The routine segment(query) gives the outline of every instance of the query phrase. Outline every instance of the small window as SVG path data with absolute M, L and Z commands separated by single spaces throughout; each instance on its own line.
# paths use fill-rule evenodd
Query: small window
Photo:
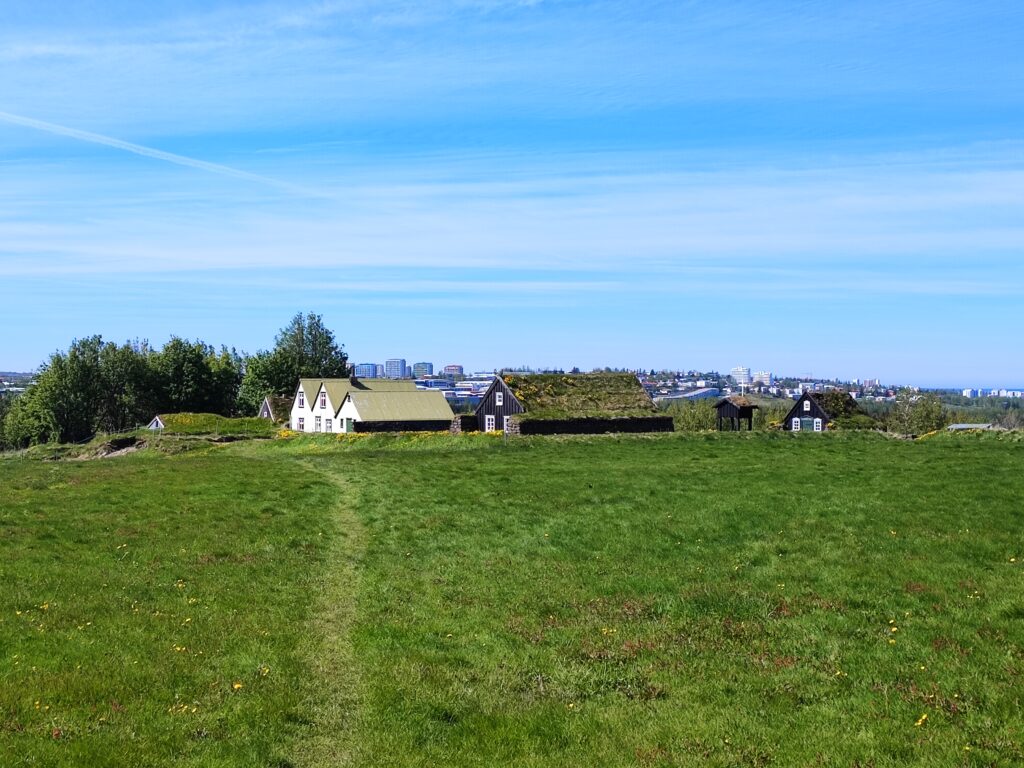
M 792 420 L 792 431 L 800 431 L 801 427 L 800 419 L 795 417 Z
M 298 418 L 297 429 L 299 431 L 304 431 L 304 418 L 299 417 L 301 418 Z
M 325 420 L 325 432 L 329 432 L 328 433 L 332 432 L 332 419 L 329 418 Z
M 320 396 L 320 408 L 325 409 L 327 405 L 327 399 L 326 392 L 321 391 Z
M 316 416 L 314 424 L 314 432 L 322 432 L 322 420 L 321 416 Z
M 819 432 L 823 431 L 823 426 L 822 419 L 819 418 L 815 418 L 813 424 L 813 428 L 815 432 Z
M 298 407 L 304 407 L 305 405 L 304 392 L 300 391 L 299 390 L 298 397 Z
M 510 420 L 510 416 L 507 415 L 503 417 L 503 430 L 506 434 L 509 432 Z
M 803 404 L 803 411 L 806 412 L 810 412 L 811 408 L 811 405 L 810 400 L 805 400 Z
M 485 432 L 491 432 L 495 430 L 495 415 L 485 415 Z
M 503 391 L 499 390 L 495 393 L 495 406 L 503 406 Z

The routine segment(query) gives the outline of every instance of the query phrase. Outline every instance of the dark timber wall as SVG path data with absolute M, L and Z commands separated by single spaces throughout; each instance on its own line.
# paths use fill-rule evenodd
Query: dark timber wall
M 448 419 L 443 420 L 417 421 L 358 421 L 353 424 L 355 433 L 384 432 L 416 432 L 429 431 L 446 432 L 450 430 L 452 422 Z
M 672 417 L 653 416 L 647 417 L 596 418 L 560 419 L 541 419 L 533 420 L 511 419 L 510 433 L 525 435 L 631 433 L 671 432 L 675 431 Z
M 452 434 L 459 434 L 478 431 L 478 425 L 477 416 L 475 414 L 456 414 L 450 425 L 450 430 Z

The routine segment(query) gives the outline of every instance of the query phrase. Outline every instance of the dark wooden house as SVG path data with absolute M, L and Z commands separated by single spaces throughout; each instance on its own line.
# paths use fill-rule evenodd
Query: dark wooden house
M 760 407 L 751 402 L 747 397 L 734 395 L 722 399 L 715 406 L 717 414 L 717 427 L 720 432 L 728 424 L 728 431 L 741 431 L 745 420 L 746 422 L 747 430 L 752 431 L 753 412 Z
M 673 423 L 670 417 L 659 415 L 656 407 L 636 376 L 629 374 L 514 374 L 498 376 L 484 394 L 476 411 L 479 429 L 486 432 L 500 430 L 514 434 L 587 434 L 637 432 L 673 432 Z
M 525 409 L 501 376 L 497 376 L 484 394 L 475 412 L 479 431 L 489 432 L 497 430 L 509 431 L 509 427 L 512 416 L 524 413 Z
M 836 417 L 852 414 L 859 412 L 856 402 L 848 393 L 839 391 L 831 391 L 822 393 L 804 392 L 783 420 L 782 427 L 785 431 L 800 432 L 818 432 L 827 431 Z

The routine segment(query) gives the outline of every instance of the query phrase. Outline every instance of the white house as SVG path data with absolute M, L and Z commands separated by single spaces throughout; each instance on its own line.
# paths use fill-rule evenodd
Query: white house
M 398 392 L 416 392 L 415 383 L 409 380 L 360 379 L 354 377 L 339 379 L 300 379 L 292 403 L 289 423 L 291 430 L 308 433 L 341 431 L 338 420 L 339 412 L 349 392 L 389 391 Z

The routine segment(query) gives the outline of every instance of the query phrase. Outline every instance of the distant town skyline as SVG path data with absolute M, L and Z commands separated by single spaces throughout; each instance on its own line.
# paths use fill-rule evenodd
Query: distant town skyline
M 1024 316 L 1024 57 L 1024 8 L 1018 3 L 911 0 L 849 4 L 725 2 L 519 2 L 515 0 L 329 2 L 302 0 L 67 3 L 39 0 L 5 10 L 0 44 L 0 368 L 33 369 L 76 337 L 98 334 L 111 341 L 142 338 L 161 346 L 172 334 L 255 353 L 298 311 L 320 312 L 354 362 L 395 356 L 484 370 L 511 365 L 645 368 L 735 367 L 844 379 L 868 377 L 935 388 L 1024 386 L 1024 358 L 1018 352 Z

